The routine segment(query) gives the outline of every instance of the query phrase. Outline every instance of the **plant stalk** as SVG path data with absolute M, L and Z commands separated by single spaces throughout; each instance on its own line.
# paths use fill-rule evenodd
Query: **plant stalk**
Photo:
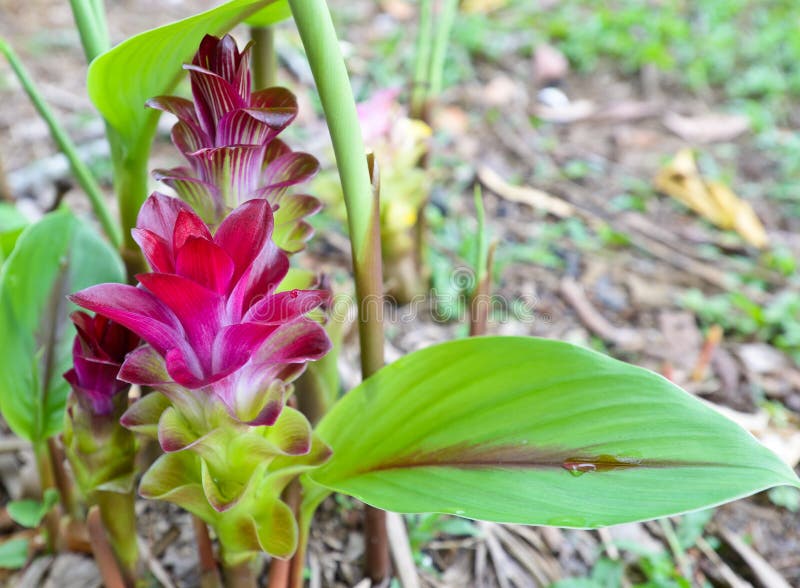
M 99 509 L 102 522 L 110 545 L 114 552 L 126 581 L 132 584 L 138 574 L 139 554 L 136 525 L 136 516 L 134 508 L 135 498 L 134 492 L 123 493 L 104 491 L 97 491 L 94 496 L 95 502 Z
M 54 477 L 52 466 L 52 460 L 48 445 L 45 443 L 34 444 L 34 451 L 40 482 L 41 492 L 43 496 L 46 489 L 55 488 Z M 48 552 L 55 553 L 58 548 L 60 531 L 60 519 L 57 505 L 55 506 L 45 515 L 46 543 L 46 548 Z
M 60 501 L 65 513 L 66 511 L 73 520 L 83 520 L 81 510 L 79 506 L 74 492 L 73 483 L 68 474 L 64 465 L 65 458 L 63 449 L 56 438 L 52 437 L 47 440 L 49 454 L 52 461 L 52 469 L 54 476 L 54 482 L 59 492 Z
M 418 25 L 418 29 L 410 105 L 410 114 L 412 118 L 419 120 L 425 120 L 426 105 L 430 84 L 429 76 L 430 72 L 429 67 L 431 57 L 433 29 L 432 24 L 432 0 L 421 0 Z
M 89 511 L 87 519 L 87 524 L 91 546 L 95 561 L 99 569 L 101 577 L 106 588 L 129 588 L 133 585 L 124 575 L 110 545 L 101 519 L 101 515 L 97 506 L 93 506 Z
M 358 307 L 362 375 L 365 379 L 381 368 L 384 362 L 384 347 L 382 318 L 383 298 L 378 195 L 374 191 L 371 180 L 351 86 L 329 10 L 325 0 L 288 0 L 313 73 L 333 144 L 347 211 Z M 376 512 L 367 516 L 367 573 L 375 581 L 382 581 L 389 573 L 389 554 L 385 526 L 380 524 L 381 513 Z
M 106 204 L 104 194 L 88 167 L 79 157 L 77 148 L 58 121 L 40 93 L 16 54 L 4 40 L 0 38 L 0 51 L 4 54 L 32 103 L 48 127 L 52 137 L 69 162 L 72 171 L 78 183 L 86 193 L 107 237 L 116 247 L 122 243 L 122 233 Z
M 201 573 L 201 588 L 221 588 L 221 579 L 213 551 L 213 547 L 207 524 L 196 516 L 192 514 L 192 522 L 198 548 L 198 555 L 200 563 Z
M 111 149 L 114 187 L 118 202 L 123 237 L 118 245 L 130 280 L 137 274 L 147 271 L 147 266 L 139 248 L 132 236 L 131 230 L 135 227 L 139 211 L 147 196 L 148 180 L 148 169 L 149 145 L 130 152 L 126 152 L 117 132 L 107 123 L 107 135 Z
M 224 585 L 228 588 L 257 588 L 257 579 L 252 560 L 249 559 L 245 561 L 234 565 L 223 565 Z
M 458 9 L 459 0 L 444 0 L 444 5 L 441 10 L 437 23 L 436 30 L 430 57 L 430 71 L 428 79 L 429 85 L 429 92 L 427 98 L 429 100 L 437 98 L 442 89 L 442 81 L 446 55 L 447 47 L 452 29 Z
M 252 69 L 254 90 L 259 90 L 271 87 L 276 84 L 278 65 L 277 53 L 275 49 L 275 29 L 271 26 L 262 27 L 258 26 L 250 27 L 250 34 L 251 38 L 254 42 L 251 52 L 252 59 L 251 64 Z
M 105 16 L 105 12 L 102 0 L 70 0 L 70 4 L 86 58 L 88 64 L 96 57 L 110 48 L 110 43 Z

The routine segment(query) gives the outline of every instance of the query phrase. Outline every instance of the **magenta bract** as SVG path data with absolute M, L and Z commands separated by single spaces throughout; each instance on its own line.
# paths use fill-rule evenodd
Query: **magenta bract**
M 330 349 L 330 342 L 322 326 L 305 315 L 328 300 L 328 291 L 312 290 L 274 292 L 289 270 L 288 256 L 272 242 L 273 218 L 270 203 L 259 198 L 243 203 L 224 220 L 214 234 L 185 202 L 156 193 L 150 196 L 141 209 L 134 234 L 154 272 L 138 275 L 139 287 L 120 284 L 101 284 L 74 294 L 70 299 L 131 329 L 150 345 L 160 362 L 154 363 L 154 354 L 145 348 L 129 355 L 120 376 L 133 384 L 164 384 L 164 372 L 172 382 L 191 390 L 201 389 L 223 401 L 234 418 L 250 424 L 272 424 L 282 408 L 282 385 L 300 375 L 306 362 L 320 358 Z
M 119 370 L 127 354 L 139 345 L 139 337 L 124 327 L 100 315 L 93 317 L 81 311 L 75 311 L 70 317 L 78 330 L 73 347 L 73 368 L 65 373 L 64 377 L 70 384 L 81 406 L 92 414 L 103 415 L 111 414 L 114 408 L 114 396 L 129 389 L 130 384 L 118 379 Z
M 265 198 L 278 210 L 277 224 L 281 226 L 279 245 L 290 251 L 298 250 L 311 235 L 311 227 L 302 219 L 320 210 L 319 201 L 307 195 L 287 195 L 288 188 L 312 178 L 320 166 L 312 155 L 293 151 L 276 137 L 297 115 L 297 104 L 294 95 L 284 88 L 276 87 L 252 92 L 249 68 L 249 48 L 239 51 L 233 38 L 228 35 L 221 39 L 211 36 L 205 37 L 191 65 L 184 66 L 189 72 L 194 101 L 166 96 L 149 100 L 149 106 L 174 114 L 179 120 L 172 129 L 173 142 L 181 150 L 189 166 L 155 171 L 156 177 L 171 187 L 209 223 L 216 224 L 233 208 L 252 198 Z

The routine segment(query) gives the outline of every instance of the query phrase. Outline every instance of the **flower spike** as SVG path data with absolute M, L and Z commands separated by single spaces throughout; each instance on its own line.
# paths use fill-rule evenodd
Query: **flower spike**
M 317 160 L 309 154 L 294 152 L 275 137 L 297 116 L 297 103 L 293 94 L 284 88 L 276 87 L 252 92 L 249 65 L 249 46 L 240 52 L 232 36 L 220 38 L 205 36 L 191 64 L 184 66 L 190 77 L 193 100 L 166 96 L 150 99 L 148 106 L 173 114 L 179 119 L 172 129 L 172 141 L 180 149 L 189 166 L 155 171 L 155 177 L 176 191 L 179 197 L 191 204 L 205 221 L 217 225 L 230 210 L 253 198 L 265 198 L 275 210 L 277 224 L 287 226 L 275 235 L 279 246 L 290 253 L 302 249 L 312 232 L 305 218 L 319 211 L 320 203 L 308 195 L 287 193 L 290 188 L 311 178 L 320 169 Z

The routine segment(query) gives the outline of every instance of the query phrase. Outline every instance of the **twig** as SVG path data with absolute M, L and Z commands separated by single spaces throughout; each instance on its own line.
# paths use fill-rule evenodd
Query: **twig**
M 143 560 L 147 565 L 150 571 L 163 588 L 176 588 L 169 575 L 156 557 L 154 557 L 146 542 L 141 537 L 137 537 L 139 551 Z M 216 584 L 204 584 L 205 576 L 201 576 L 201 588 L 218 588 L 220 585 L 218 579 Z
M 483 529 L 487 547 L 493 561 L 498 583 L 501 588 L 512 588 L 512 585 L 519 586 L 523 586 L 532 584 L 518 564 L 505 552 L 498 538 L 495 534 L 495 529 L 498 525 L 491 523 L 480 523 L 481 528 Z
M 711 362 L 714 352 L 721 342 L 723 335 L 723 330 L 720 325 L 714 324 L 709 328 L 702 348 L 699 355 L 691 376 L 692 381 L 697 382 L 702 381 L 705 377 L 708 367 Z
M 703 536 L 696 538 L 696 545 L 706 557 L 718 570 L 722 579 L 730 585 L 730 588 L 752 588 L 751 584 L 743 580 L 733 572 L 733 571 L 720 557 L 708 543 Z
M 599 528 L 597 531 L 606 552 L 609 558 L 615 561 L 620 559 L 620 553 L 618 547 L 613 541 L 610 531 L 606 528 Z
M 660 518 L 658 522 L 664 537 L 667 542 L 682 575 L 687 579 L 691 579 L 691 566 L 681 545 L 676 535 L 671 522 L 668 518 Z
M 403 588 L 419 588 L 421 586 L 411 551 L 405 523 L 401 515 L 389 511 L 386 515 L 386 522 L 388 538 L 390 549 L 393 559 L 396 573 L 399 578 Z
M 486 166 L 481 166 L 477 172 L 478 179 L 484 187 L 504 199 L 512 202 L 525 204 L 533 208 L 560 218 L 567 218 L 575 216 L 576 210 L 571 204 L 540 190 L 526 186 L 515 186 L 506 182 L 498 173 Z
M 583 324 L 591 331 L 606 341 L 610 342 L 622 349 L 634 351 L 644 348 L 645 341 L 639 332 L 631 329 L 616 327 L 597 311 L 589 300 L 580 284 L 572 278 L 566 277 L 561 281 L 560 288 L 561 294 L 574 309 Z
M 759 554 L 732 532 L 720 527 L 716 531 L 730 547 L 734 549 L 747 564 L 762 585 L 771 588 L 791 588 L 789 584 L 777 570 L 773 567 Z
M 493 531 L 509 552 L 536 581 L 539 585 L 548 585 L 559 578 L 552 573 L 551 567 L 533 547 L 528 545 L 518 538 L 502 525 L 497 525 L 493 527 Z

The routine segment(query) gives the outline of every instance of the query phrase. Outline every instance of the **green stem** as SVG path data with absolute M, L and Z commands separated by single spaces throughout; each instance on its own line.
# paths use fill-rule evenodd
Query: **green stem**
M 362 378 L 367 378 L 382 367 L 384 360 L 384 349 L 382 314 L 383 302 L 379 210 L 378 196 L 371 180 L 351 86 L 329 10 L 325 0 L 288 0 L 318 89 L 333 145 L 347 212 L 358 307 Z M 385 524 L 380 524 L 383 513 L 367 507 L 367 572 L 373 580 L 379 581 L 387 576 L 389 561 Z
M 459 0 L 444 0 L 444 5 L 438 19 L 437 24 L 433 47 L 430 60 L 429 89 L 428 99 L 435 98 L 440 94 L 442 87 L 442 80 L 447 48 L 452 28 L 458 8 Z
M 111 149 L 114 189 L 117 197 L 121 222 L 123 230 L 123 238 L 119 244 L 122 256 L 127 268 L 129 278 L 148 269 L 139 248 L 132 236 L 131 229 L 135 227 L 139 211 L 147 196 L 149 144 L 142 148 L 126 151 L 124 144 L 115 130 L 107 124 L 107 135 Z M 153 136 L 146 131 L 142 134 L 147 137 Z M 158 120 L 154 116 L 153 123 Z
M 97 491 L 94 496 L 95 502 L 99 508 L 101 519 L 109 541 L 118 561 L 127 583 L 132 585 L 137 577 L 139 554 L 137 539 L 136 516 L 134 508 L 135 500 L 134 492 L 124 493 L 105 491 Z
M 262 27 L 258 26 L 250 27 L 250 34 L 251 38 L 254 42 L 251 52 L 252 60 L 251 64 L 252 68 L 254 90 L 258 90 L 271 87 L 276 84 L 278 64 L 277 57 L 277 53 L 275 49 L 275 29 L 271 26 Z
M 425 117 L 425 111 L 430 82 L 429 77 L 429 70 L 433 30 L 432 25 L 432 0 L 421 0 L 415 58 L 410 111 L 411 117 L 423 121 Z
M 48 488 L 55 488 L 54 474 L 52 468 L 52 461 L 47 443 L 34 444 L 34 452 L 39 476 L 42 495 Z M 55 507 L 45 515 L 46 541 L 46 547 L 48 552 L 52 553 L 56 552 L 58 545 L 60 522 L 58 512 Z
M 110 48 L 110 43 L 102 0 L 70 0 L 73 15 L 79 34 L 87 62 L 91 62 L 96 57 Z
M 0 38 L 0 51 L 4 54 L 34 106 L 49 128 L 52 137 L 69 162 L 74 176 L 89 198 L 93 208 L 107 236 L 115 246 L 119 246 L 122 241 L 121 231 L 106 205 L 103 193 L 89 169 L 79 156 L 76 147 L 57 120 L 54 114 L 44 100 L 16 54 L 4 40 Z

